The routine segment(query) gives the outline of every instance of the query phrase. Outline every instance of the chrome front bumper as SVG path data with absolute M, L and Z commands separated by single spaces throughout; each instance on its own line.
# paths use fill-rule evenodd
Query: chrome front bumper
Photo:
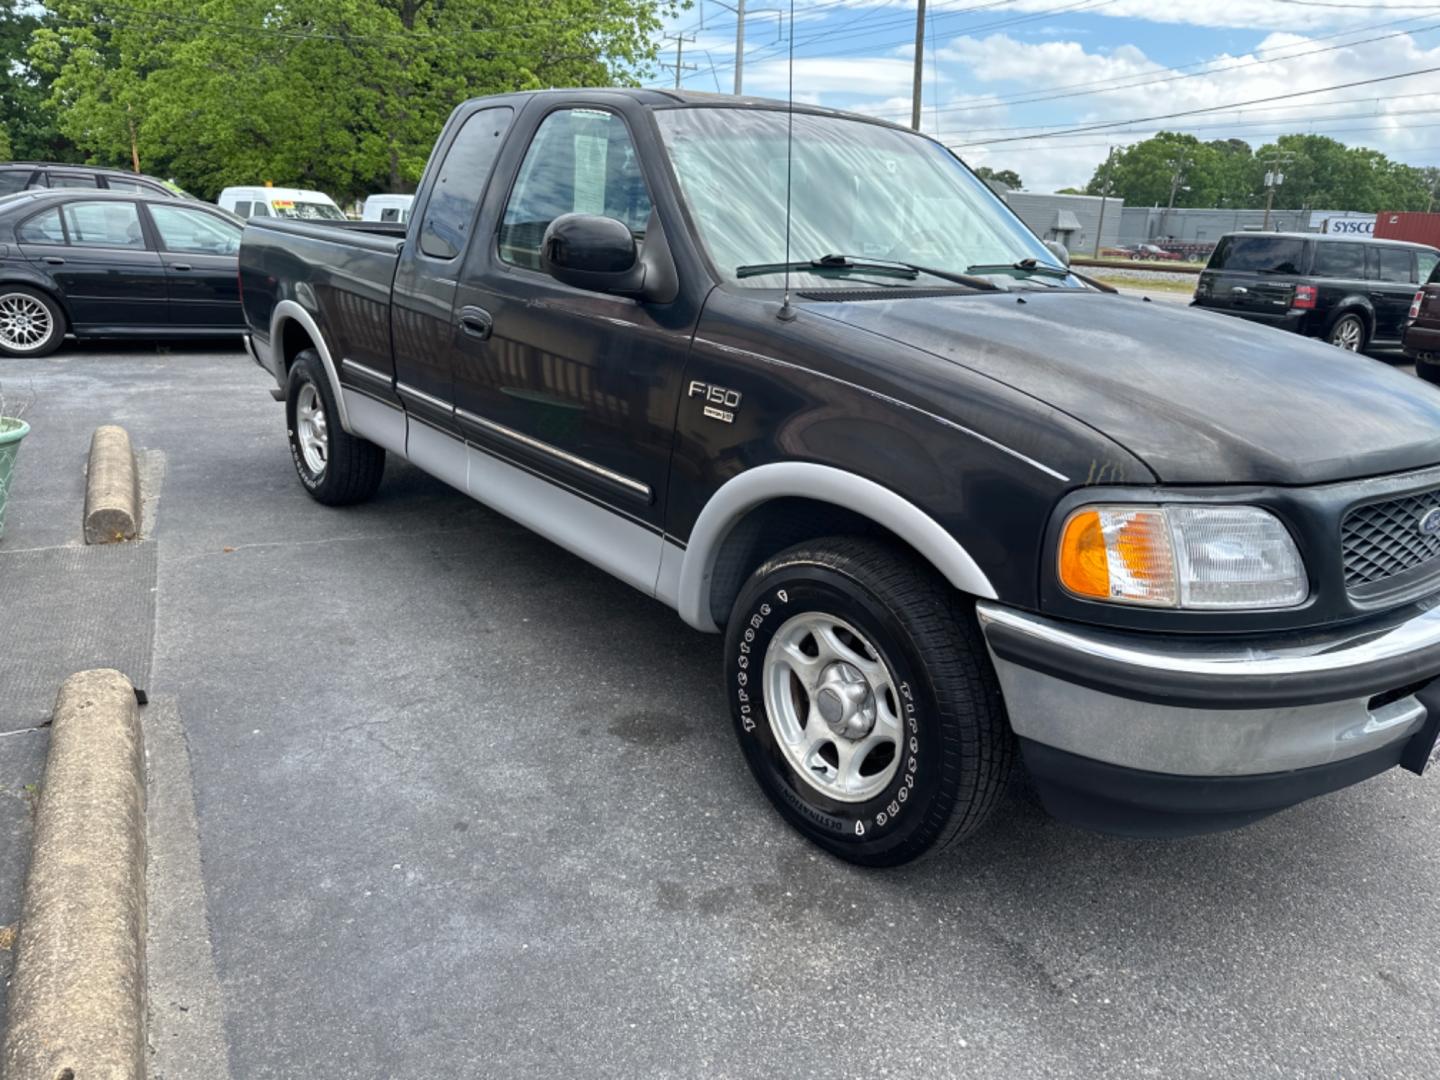
M 1012 727 L 1022 740 L 1121 768 L 1182 777 L 1254 777 L 1335 764 L 1393 746 L 1427 727 L 1427 708 L 1414 693 L 1440 673 L 1440 607 L 1432 601 L 1366 624 L 1322 633 L 1292 634 L 1245 641 L 1114 631 L 1052 620 L 988 602 L 977 604 L 977 614 L 998 673 Z

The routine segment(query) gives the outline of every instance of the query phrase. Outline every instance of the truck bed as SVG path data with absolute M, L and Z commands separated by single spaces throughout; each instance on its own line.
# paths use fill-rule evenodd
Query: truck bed
M 292 289 L 307 289 L 312 293 L 338 361 L 342 356 L 381 371 L 391 370 L 390 319 L 390 294 L 404 240 L 405 226 L 396 224 L 251 219 L 247 224 L 240 255 L 239 271 L 246 322 L 257 336 L 267 340 L 282 280 Z

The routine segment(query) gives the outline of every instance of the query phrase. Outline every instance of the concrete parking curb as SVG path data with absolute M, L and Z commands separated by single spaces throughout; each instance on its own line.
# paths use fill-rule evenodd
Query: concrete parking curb
M 128 433 L 121 426 L 107 425 L 97 429 L 92 437 L 87 475 L 84 526 L 84 538 L 87 545 L 135 539 L 141 530 L 141 505 L 137 465 Z
M 129 681 L 117 670 L 97 669 L 70 676 L 57 695 L 49 751 L 37 808 L 31 861 L 25 887 L 0 1073 L 2 1080 L 143 1080 L 145 1073 L 145 935 L 146 929 L 144 752 L 135 696 Z

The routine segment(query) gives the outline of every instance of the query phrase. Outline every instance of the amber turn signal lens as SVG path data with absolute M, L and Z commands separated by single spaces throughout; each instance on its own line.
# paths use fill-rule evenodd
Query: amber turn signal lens
M 1065 525 L 1060 546 L 1059 577 L 1065 588 L 1075 594 L 1103 599 L 1109 597 L 1110 585 L 1107 554 L 1098 510 L 1084 510 L 1072 516 Z
M 1160 606 L 1175 606 L 1178 597 L 1175 564 L 1170 532 L 1164 513 L 1158 508 L 1104 506 L 1081 509 L 1068 518 L 1062 531 L 1058 566 L 1060 581 L 1068 591 L 1083 597 Z

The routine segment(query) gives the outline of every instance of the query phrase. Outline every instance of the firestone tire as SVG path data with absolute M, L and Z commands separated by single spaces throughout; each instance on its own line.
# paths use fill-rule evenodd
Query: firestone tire
M 311 496 L 322 504 L 333 506 L 350 505 L 365 501 L 374 495 L 382 479 L 385 461 L 385 450 L 366 440 L 348 434 L 340 427 L 335 400 L 318 354 L 311 348 L 299 353 L 290 371 L 286 391 L 286 415 L 289 446 L 298 477 Z
M 762 789 L 786 820 L 817 845 L 847 861 L 866 866 L 895 866 L 941 850 L 975 832 L 989 816 L 1006 786 L 1016 747 L 970 603 L 911 554 L 886 544 L 861 538 L 834 538 L 802 544 L 773 558 L 756 570 L 742 590 L 726 627 L 726 679 L 735 727 L 746 761 Z

